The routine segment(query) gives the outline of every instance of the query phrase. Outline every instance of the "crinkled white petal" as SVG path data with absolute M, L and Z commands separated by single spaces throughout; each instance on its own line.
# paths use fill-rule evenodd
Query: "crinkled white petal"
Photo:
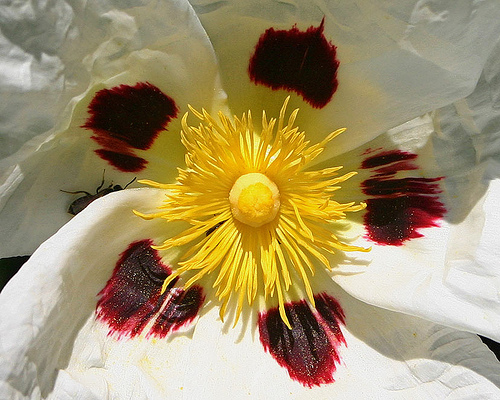
M 209 40 L 187 1 L 179 1 L 138 3 L 132 7 L 116 8 L 103 1 L 91 7 L 82 4 L 74 8 L 68 30 L 72 34 L 67 38 L 68 43 L 58 36 L 60 32 L 56 30 L 52 39 L 60 38 L 62 48 L 71 47 L 65 57 L 69 59 L 68 73 L 84 77 L 74 89 L 68 77 L 67 85 L 71 88 L 62 96 L 68 101 L 67 93 L 75 96 L 60 119 L 57 129 L 34 139 L 16 154 L 0 162 L 0 234 L 3 239 L 0 245 L 0 256 L 26 255 L 31 253 L 69 219 L 66 209 L 78 197 L 61 192 L 83 190 L 93 194 L 100 183 L 105 168 L 106 187 L 110 182 L 123 186 L 136 177 L 172 181 L 177 173 L 176 168 L 183 163 L 184 149 L 180 143 L 180 124 L 178 119 L 173 120 L 148 151 L 138 151 L 137 155 L 148 160 L 147 168 L 141 174 L 121 173 L 99 158 L 93 151 L 100 147 L 90 138 L 92 131 L 81 128 L 88 117 L 87 107 L 97 90 L 125 84 L 134 86 L 137 82 L 149 82 L 174 99 L 179 109 L 179 117 L 187 110 L 187 103 L 197 107 L 224 109 L 224 92 L 220 89 L 216 59 Z M 27 19 L 30 14 L 24 15 L 12 5 L 13 11 L 7 14 L 8 19 Z M 36 14 L 35 22 L 43 23 L 45 16 Z M 31 45 L 43 45 L 44 41 L 32 40 Z M 38 31 L 34 28 L 25 35 L 33 36 Z M 51 97 L 46 97 L 47 105 L 51 107 Z M 10 124 L 17 124 L 17 119 L 8 120 Z M 0 125 L 1 133 L 9 129 Z M 25 34 L 22 30 L 18 26 L 18 35 Z M 70 40 L 75 35 L 79 40 Z M 38 108 L 36 103 L 29 107 Z
M 58 385 L 55 378 L 67 362 L 75 335 L 95 308 L 96 296 L 110 276 L 120 253 L 125 250 L 124 245 L 140 239 L 165 236 L 156 221 L 146 222 L 132 213 L 132 209 L 140 207 L 152 211 L 164 197 L 163 192 L 153 189 L 128 189 L 122 192 L 111 194 L 90 205 L 86 211 L 78 215 L 55 235 L 55 240 L 47 242 L 40 247 L 30 260 L 2 291 L 0 300 L 3 310 L 0 342 L 2 385 L 12 386 L 12 392 L 36 396 L 37 391 L 46 396 L 50 390 L 50 386 Z M 122 201 L 114 200 L 115 195 L 121 196 Z M 44 356 L 52 353 L 50 361 Z M 65 385 L 63 390 L 69 390 L 71 386 Z M 92 244 L 92 253 L 86 244 Z M 81 230 L 83 224 L 89 228 Z M 53 266 L 45 268 L 49 263 Z
M 20 1 L 3 3 L 0 10 L 0 84 L 3 100 L 0 106 L 0 156 L 4 157 L 18 149 L 25 141 L 60 124 L 60 114 L 72 98 L 84 92 L 92 82 L 101 81 L 124 71 L 123 59 L 135 51 L 145 48 L 169 51 L 168 43 L 185 41 L 183 46 L 190 49 L 194 41 L 207 40 L 187 1 L 178 0 L 157 3 L 144 0 L 129 2 L 119 2 L 100 0 L 90 2 L 82 0 L 71 1 L 59 0 L 45 2 Z M 214 67 L 210 61 L 204 60 L 205 68 L 209 70 Z M 190 71 L 186 65 L 183 72 Z
M 313 109 L 299 97 L 292 94 L 291 107 L 301 107 L 297 124 L 308 133 L 308 138 L 317 141 L 327 133 L 345 125 L 348 129 L 324 154 L 332 156 L 350 150 L 372 139 L 384 131 L 427 112 L 467 96 L 474 88 L 486 61 L 500 35 L 500 8 L 496 1 L 420 1 L 376 2 L 365 0 L 347 2 L 320 2 L 229 1 L 223 2 L 199 0 L 192 0 L 193 5 L 209 35 L 219 58 L 224 86 L 227 92 L 231 109 L 238 114 L 250 108 L 257 113 L 263 108 L 274 116 L 278 111 L 286 92 L 282 90 L 272 91 L 268 88 L 251 82 L 247 71 L 250 57 L 259 38 L 269 28 L 289 30 L 295 25 L 301 30 L 316 26 L 325 18 L 324 35 L 336 46 L 339 61 L 338 78 L 339 86 L 330 103 L 321 110 Z
M 425 177 L 443 177 L 439 199 L 445 205 L 446 213 L 439 226 L 418 230 L 425 237 L 409 240 L 399 247 L 382 246 L 366 241 L 365 246 L 373 245 L 371 253 L 350 257 L 348 262 L 340 260 L 340 267 L 333 275 L 334 280 L 352 295 L 371 304 L 423 317 L 438 323 L 481 334 L 500 341 L 500 271 L 498 267 L 500 256 L 498 241 L 500 234 L 500 214 L 498 206 L 500 195 L 500 110 L 497 105 L 499 89 L 496 77 L 500 74 L 497 57 L 491 57 L 475 91 L 468 97 L 429 115 L 410 122 L 368 145 L 376 149 L 385 141 L 386 145 L 419 154 L 416 162 L 421 168 L 417 171 L 409 171 L 410 176 Z M 351 166 L 362 153 L 362 149 L 351 155 Z M 358 185 L 366 176 L 367 171 L 360 171 Z M 366 231 L 360 226 L 357 233 L 362 236 Z M 347 190 L 346 197 L 354 193 Z M 362 198 L 358 192 L 356 199 Z
M 349 295 L 337 293 L 347 317 L 347 323 L 343 331 L 347 346 L 340 347 L 341 362 L 334 374 L 335 382 L 318 387 L 308 388 L 290 379 L 288 372 L 264 351 L 256 329 L 249 326 L 224 329 L 216 308 L 201 316 L 191 334 L 153 341 L 143 338 L 121 341 L 106 337 L 107 328 L 90 317 L 77 336 L 67 371 L 78 381 L 95 389 L 97 396 L 101 396 L 112 386 L 115 397 L 122 398 L 135 390 L 146 398 L 158 399 L 164 396 L 189 399 L 206 396 L 210 398 L 295 399 L 320 399 L 343 398 L 384 399 L 443 398 L 458 399 L 476 396 L 491 398 L 500 395 L 498 374 L 500 365 L 493 355 L 481 342 L 477 336 L 437 325 L 415 318 L 369 306 L 353 299 Z
M 356 244 L 372 245 L 372 249 L 369 253 L 356 255 L 349 254 L 348 260 L 340 260 L 338 269 L 332 275 L 333 279 L 353 296 L 374 305 L 422 317 L 432 321 L 483 335 L 499 341 L 500 311 L 500 277 L 498 269 L 499 252 L 497 242 L 500 224 L 500 215 L 498 211 L 498 199 L 500 195 L 500 179 L 490 183 L 488 192 L 459 224 L 453 224 L 443 221 L 440 227 L 423 229 L 424 237 L 410 240 L 401 247 L 382 246 L 359 239 Z
M 255 327 L 255 320 L 243 321 L 233 330 L 219 320 L 217 303 L 207 297 L 207 304 L 194 328 L 163 339 L 141 337 L 120 340 L 108 335 L 108 327 L 95 319 L 96 294 L 104 287 L 121 252 L 133 241 L 148 238 L 160 240 L 171 234 L 172 225 L 160 219 L 145 221 L 131 213 L 130 209 L 153 210 L 164 195 L 163 191 L 151 189 L 133 189 L 109 195 L 91 205 L 42 245 L 0 295 L 0 397 L 18 399 L 34 398 L 69 399 L 135 398 L 140 399 L 185 398 L 327 399 L 336 398 L 391 399 L 438 398 L 495 398 L 500 396 L 500 364 L 476 336 L 368 305 L 356 300 L 323 277 L 315 290 L 326 291 L 339 301 L 346 315 L 346 325 L 342 329 L 347 345 L 339 347 L 341 361 L 334 375 L 334 383 L 310 389 L 290 379 L 287 372 L 264 350 Z
M 71 6 L 66 1 L 56 1 L 42 4 L 24 1 L 8 4 L 4 3 L 0 9 L 0 86 L 3 99 L 0 106 L 0 158 L 5 157 L 20 148 L 23 143 L 31 138 L 48 130 L 54 125 L 56 119 L 69 100 L 86 86 L 89 78 L 88 73 L 83 73 L 81 64 L 77 63 L 82 47 L 70 48 L 78 42 L 78 36 L 74 35 L 76 26 L 85 30 L 84 26 L 75 21 L 75 15 Z M 95 32 L 94 40 L 87 41 L 87 49 L 95 48 L 103 38 L 102 32 Z

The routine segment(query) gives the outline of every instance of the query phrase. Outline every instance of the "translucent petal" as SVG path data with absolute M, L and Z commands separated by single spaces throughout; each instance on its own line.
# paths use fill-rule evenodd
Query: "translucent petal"
M 73 97 L 65 112 L 60 117 L 57 128 L 39 136 L 27 144 L 18 153 L 1 161 L 0 232 L 5 239 L 0 246 L 0 256 L 31 254 L 41 242 L 52 234 L 70 218 L 65 211 L 76 197 L 60 191 L 86 191 L 93 194 L 100 183 L 105 169 L 106 187 L 111 181 L 122 186 L 141 175 L 131 173 L 122 174 L 94 153 L 99 147 L 91 138 L 92 131 L 82 128 L 89 116 L 87 108 L 97 91 L 122 85 L 134 86 L 139 82 L 148 82 L 173 99 L 179 108 L 179 116 L 186 111 L 188 102 L 197 107 L 224 109 L 224 94 L 220 88 L 216 62 L 211 45 L 196 16 L 186 1 L 139 4 L 119 9 L 105 3 L 87 10 L 87 6 L 75 7 L 67 29 L 73 34 L 53 44 L 56 48 L 70 46 L 72 50 L 64 53 L 68 63 L 67 70 L 80 78 L 75 88 L 67 82 L 69 89 L 62 94 L 66 102 Z M 176 175 L 176 167 L 183 163 L 184 153 L 179 137 L 180 123 L 175 118 L 148 151 L 138 150 L 136 155 L 147 160 L 144 178 L 165 180 Z M 38 109 L 38 103 L 31 104 L 29 94 L 34 90 L 37 96 L 42 95 L 22 80 L 18 82 L 19 90 L 27 90 L 24 102 L 30 103 L 29 109 Z M 30 13 L 24 14 L 13 6 L 5 22 L 28 19 Z M 16 25 L 12 22 L 12 34 L 33 36 L 39 31 L 34 28 L 27 32 L 14 30 Z M 37 15 L 36 23 L 45 24 L 45 15 Z M 30 42 L 32 46 L 45 46 L 38 39 Z M 52 102 L 48 96 L 47 105 L 50 112 L 54 112 Z M 13 114 L 9 124 L 17 124 L 16 114 Z M 62 34 L 56 30 L 54 38 Z M 78 35 L 78 41 L 73 40 L 73 35 Z M 2 132 L 10 129 L 0 126 Z M 193 53 L 198 61 L 193 63 Z
M 341 362 L 334 374 L 335 383 L 310 388 L 290 379 L 288 373 L 263 349 L 256 327 L 256 315 L 245 318 L 234 330 L 219 320 L 217 303 L 208 303 L 194 327 L 162 339 L 140 336 L 130 339 L 110 336 L 108 326 L 95 318 L 96 296 L 105 284 L 120 253 L 130 242 L 149 237 L 162 239 L 171 225 L 163 221 L 144 221 L 129 212 L 131 208 L 153 209 L 163 195 L 162 190 L 140 189 L 116 193 L 95 202 L 42 245 L 0 295 L 0 392 L 3 398 L 118 398 L 160 399 L 167 396 L 175 398 L 202 398 L 208 393 L 219 398 L 269 398 L 324 399 L 333 397 L 406 399 L 411 398 L 463 398 L 469 396 L 498 397 L 500 365 L 476 336 L 362 303 L 347 294 L 319 273 L 316 289 L 337 298 L 346 316 L 346 326 L 341 328 L 346 342 L 339 349 Z M 175 259 L 175 254 L 169 254 L 166 259 Z
M 312 108 L 298 96 L 292 94 L 291 107 L 301 106 L 298 124 L 315 142 L 338 127 L 347 127 L 348 131 L 340 137 L 324 156 L 342 153 L 370 140 L 384 131 L 419 115 L 450 103 L 467 95 L 473 90 L 486 61 L 498 38 L 500 27 L 498 20 L 500 10 L 495 1 L 476 2 L 436 1 L 405 1 L 377 3 L 361 0 L 353 2 L 274 2 L 262 0 L 221 2 L 217 1 L 195 0 L 192 3 L 211 39 L 220 62 L 223 83 L 227 92 L 231 109 L 238 114 L 250 108 L 258 112 L 262 107 L 274 115 L 286 94 L 284 90 L 271 91 L 268 87 L 252 83 L 248 74 L 249 60 L 260 37 L 267 29 L 290 30 L 296 23 L 299 30 L 304 31 L 312 26 L 318 27 L 324 17 L 324 36 L 337 47 L 337 55 L 339 62 L 337 91 L 328 105 L 320 110 Z
M 500 232 L 500 215 L 498 209 L 498 199 L 500 195 L 500 131 L 498 125 L 500 114 L 496 101 L 498 90 L 496 79 L 499 69 L 495 56 L 488 63 L 475 91 L 467 98 L 393 130 L 385 137 L 385 145 L 418 154 L 419 170 L 411 171 L 413 177 L 441 177 L 439 200 L 447 210 L 442 221 L 437 221 L 438 226 L 421 230 L 423 237 L 407 241 L 401 246 L 382 246 L 374 244 L 371 252 L 351 260 L 340 260 L 341 267 L 334 275 L 334 280 L 352 295 L 371 304 L 423 317 L 438 323 L 473 332 L 499 340 L 500 312 L 500 275 L 497 267 L 500 256 L 497 243 Z M 381 137 L 369 145 L 376 149 L 384 139 Z M 364 195 L 352 193 L 355 200 Z M 360 148 L 356 153 L 358 158 L 364 151 Z M 362 227 L 357 234 L 367 235 Z M 365 178 L 359 177 L 358 185 Z

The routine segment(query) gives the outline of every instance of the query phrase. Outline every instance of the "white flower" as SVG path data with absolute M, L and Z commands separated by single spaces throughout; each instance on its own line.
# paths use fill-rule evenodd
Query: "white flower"
M 497 239 L 500 221 L 496 200 L 500 194 L 498 106 L 500 7 L 494 2 L 406 2 L 303 5 L 270 1 L 188 2 L 180 1 L 114 6 L 104 1 L 65 3 L 11 5 L 3 7 L 0 25 L 5 50 L 0 59 L 6 65 L 2 90 L 11 92 L 1 132 L 41 132 L 27 126 L 58 121 L 56 128 L 28 142 L 19 152 L 1 161 L 3 172 L 0 219 L 2 257 L 36 252 L 0 294 L 0 394 L 6 398 L 187 398 L 493 398 L 500 397 L 500 364 L 474 333 L 499 340 L 500 313 Z M 92 203 L 72 219 L 65 210 L 76 197 L 60 190 L 94 192 L 104 173 L 103 191 L 111 180 L 124 188 L 135 176 L 157 187 L 117 190 Z M 291 94 L 289 109 L 300 108 L 298 115 L 279 112 L 286 95 Z M 268 117 L 278 117 L 274 130 L 259 121 L 263 109 Z M 326 135 L 344 126 L 348 129 L 335 138 Z M 193 115 L 180 122 L 190 103 Z M 73 97 L 62 118 L 56 114 Z M 250 108 L 253 118 L 238 118 Z

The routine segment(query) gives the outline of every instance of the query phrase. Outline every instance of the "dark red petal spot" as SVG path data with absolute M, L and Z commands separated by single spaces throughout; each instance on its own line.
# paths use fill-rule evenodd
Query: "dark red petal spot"
M 393 179 L 375 178 L 365 180 L 362 184 L 363 192 L 368 195 L 376 196 L 393 195 L 399 196 L 405 194 L 435 194 L 440 192 L 440 187 L 436 182 L 442 178 L 413 178 Z
M 367 208 L 364 218 L 367 234 L 367 238 L 379 244 L 401 246 L 405 241 L 424 236 L 418 230 L 425 228 L 439 226 L 438 222 L 447 211 L 437 195 L 441 192 L 439 182 L 443 178 L 394 178 L 398 172 L 419 169 L 413 161 L 417 158 L 416 154 L 395 150 L 376 154 L 364 160 L 360 168 L 366 169 L 373 168 L 372 177 L 362 182 L 362 189 L 365 194 L 372 197 L 366 200 Z
M 296 92 L 315 108 L 322 108 L 329 102 L 337 89 L 338 83 L 336 76 L 339 62 L 336 58 L 336 47 L 326 39 L 323 33 L 324 29 L 324 18 L 318 27 L 312 26 L 305 31 L 301 31 L 295 26 L 288 30 L 276 30 L 272 28 L 267 29 L 260 37 L 249 63 L 249 71 L 250 79 L 257 84 L 262 84 L 274 90 L 283 89 Z
M 110 331 L 118 336 L 135 336 L 139 334 L 150 319 L 161 307 L 160 293 L 163 282 L 171 273 L 170 268 L 163 264 L 156 250 L 151 248 L 152 241 L 144 240 L 132 243 L 121 255 L 115 267 L 112 275 L 104 288 L 99 294 L 100 298 L 97 304 L 97 317 L 108 324 Z
M 109 150 L 99 149 L 94 152 L 115 167 L 124 172 L 138 172 L 145 168 L 147 162 L 144 158 L 139 157 L 132 154 L 120 153 Z
M 387 165 L 391 164 L 395 162 L 411 160 L 415 160 L 417 157 L 417 155 L 412 153 L 396 150 L 398 151 L 390 151 L 382 152 L 372 156 L 368 157 L 362 162 L 361 167 L 363 169 L 373 168 Z M 394 173 L 398 171 L 397 169 L 393 169 Z
M 177 115 L 178 109 L 173 99 L 163 93 L 155 86 L 147 82 L 139 82 L 134 86 L 122 85 L 109 89 L 100 90 L 93 99 L 88 107 L 90 115 L 84 127 L 93 130 L 96 136 L 107 136 L 127 143 L 130 147 L 144 150 L 149 148 L 162 129 Z
M 404 170 L 408 171 L 409 170 L 417 170 L 418 166 L 410 161 L 402 161 L 394 163 L 388 166 L 377 168 L 373 171 L 376 173 L 375 176 L 392 175 L 394 175 L 394 170 L 402 171 Z
M 173 289 L 171 292 L 171 296 L 151 329 L 150 334 L 163 338 L 169 333 L 176 330 L 189 323 L 196 317 L 204 301 L 205 296 L 204 296 L 202 288 L 198 286 L 193 286 L 186 291 L 179 289 Z
M 104 147 L 103 151 L 125 154 L 128 158 L 135 157 L 132 149 L 149 149 L 160 132 L 165 129 L 170 121 L 177 116 L 178 108 L 173 99 L 162 92 L 155 86 L 147 82 L 139 82 L 134 86 L 122 85 L 109 89 L 99 90 L 87 108 L 90 115 L 83 127 L 93 131 L 92 139 Z M 108 157 L 104 159 L 117 168 L 126 172 L 132 172 L 121 164 L 119 159 Z M 97 153 L 101 158 L 103 153 Z
M 161 289 L 164 281 L 171 273 L 170 268 L 162 263 L 158 252 L 151 247 L 152 240 L 142 240 L 131 244 L 121 255 L 115 267 L 112 275 L 99 295 L 96 311 L 97 318 L 107 324 L 110 329 L 109 333 L 119 338 L 136 336 L 140 334 L 149 322 L 157 318 L 148 334 L 163 337 L 171 331 L 189 323 L 193 320 L 199 311 L 204 299 L 203 290 L 197 285 L 186 292 L 181 288 L 172 288 L 176 281 L 161 295 Z M 168 328 L 166 328 L 164 313 L 168 314 Z
M 287 369 L 291 378 L 308 387 L 316 386 L 334 382 L 333 375 L 340 360 L 337 347 L 345 343 L 339 324 L 344 324 L 344 314 L 338 302 L 332 297 L 324 293 L 315 296 L 316 309 L 312 311 L 305 301 L 289 303 L 285 305 L 286 313 L 294 329 L 291 330 L 286 326 L 280 316 L 279 311 L 275 308 L 259 315 L 259 323 L 260 340 L 264 347 L 281 366 Z

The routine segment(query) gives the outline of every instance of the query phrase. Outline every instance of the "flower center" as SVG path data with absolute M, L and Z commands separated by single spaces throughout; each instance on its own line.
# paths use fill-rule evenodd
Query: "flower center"
M 229 199 L 233 216 L 238 220 L 253 227 L 259 227 L 273 220 L 276 216 L 280 207 L 279 190 L 275 183 L 271 181 L 268 177 L 260 173 L 249 173 L 239 177 L 234 184 L 229 195 Z
M 163 284 L 163 292 L 182 275 L 184 291 L 208 275 L 213 275 L 214 295 L 221 301 L 220 314 L 222 320 L 231 297 L 236 303 L 235 324 L 246 302 L 250 307 L 257 298 L 267 301 L 277 302 L 282 320 L 291 329 L 285 305 L 295 297 L 306 297 L 314 307 L 315 295 L 311 280 L 317 267 L 332 269 L 330 254 L 340 251 L 369 251 L 363 248 L 341 242 L 332 230 L 332 222 L 346 218 L 345 214 L 363 210 L 367 205 L 350 202 L 342 204 L 334 200 L 334 191 L 357 172 L 339 173 L 340 165 L 312 171 L 309 166 L 329 142 L 345 129 L 340 129 L 329 134 L 320 142 L 309 146 L 304 133 L 293 125 L 298 111 L 293 111 L 286 122 L 287 97 L 278 118 L 267 119 L 263 112 L 261 133 L 256 135 L 250 113 L 230 119 L 220 111 L 218 121 L 205 110 L 200 112 L 190 107 L 191 112 L 202 121 L 198 127 L 187 125 L 187 114 L 183 116 L 181 139 L 187 150 L 186 169 L 180 169 L 176 183 L 165 184 L 144 180 L 139 181 L 166 190 L 166 197 L 157 213 L 149 214 L 133 211 L 145 219 L 160 218 L 170 221 L 183 221 L 191 225 L 183 231 L 152 248 L 166 250 L 191 244 Z

